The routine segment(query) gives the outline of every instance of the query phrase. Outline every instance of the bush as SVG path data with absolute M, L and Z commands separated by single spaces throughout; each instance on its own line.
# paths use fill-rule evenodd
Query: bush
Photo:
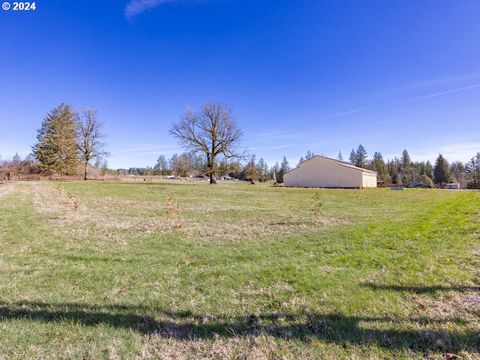
M 421 182 L 423 183 L 430 188 L 433 188 L 434 186 L 433 180 L 429 177 L 426 175 L 422 175 L 421 178 Z
M 311 207 L 311 211 L 312 211 L 314 215 L 316 220 L 322 215 L 322 211 L 324 204 L 321 200 L 321 196 L 320 191 L 316 191 L 312 199 Z

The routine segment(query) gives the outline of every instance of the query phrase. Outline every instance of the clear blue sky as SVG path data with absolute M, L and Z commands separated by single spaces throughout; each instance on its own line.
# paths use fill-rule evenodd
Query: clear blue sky
M 168 133 L 171 124 L 178 119 L 187 105 L 197 107 L 210 99 L 231 105 L 245 134 L 243 146 L 272 164 L 286 155 L 293 166 L 307 150 L 335 157 L 340 149 L 347 158 L 352 147 L 362 143 L 370 154 L 380 150 L 387 159 L 408 148 L 414 160 L 433 159 L 441 151 L 451 160 L 467 160 L 480 150 L 480 2 L 476 0 L 373 1 L 263 0 L 39 0 L 35 12 L 25 13 L 0 10 L 0 69 L 0 155 L 5 159 L 17 152 L 27 155 L 44 115 L 62 101 L 77 108 L 94 107 L 105 122 L 111 168 L 153 165 L 158 155 L 182 151 Z

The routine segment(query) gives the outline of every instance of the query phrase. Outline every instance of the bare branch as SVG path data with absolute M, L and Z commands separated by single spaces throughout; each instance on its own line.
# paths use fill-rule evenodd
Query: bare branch
M 242 157 L 243 155 L 239 151 L 239 146 L 243 133 L 234 120 L 231 109 L 229 107 L 213 102 L 209 102 L 203 106 L 200 113 L 195 113 L 189 108 L 185 113 L 180 121 L 174 125 L 170 131 L 171 134 L 178 139 L 181 144 L 191 151 L 204 154 L 207 160 L 210 178 L 210 183 L 215 183 L 216 166 L 218 157 L 231 158 Z
M 93 109 L 87 109 L 76 115 L 77 116 L 78 148 L 80 157 L 84 164 L 84 180 L 87 180 L 88 171 L 88 167 L 91 161 L 95 159 L 99 160 L 109 155 L 106 151 L 104 151 L 105 144 L 103 140 L 105 136 L 102 131 L 104 124 L 97 117 L 97 111 Z

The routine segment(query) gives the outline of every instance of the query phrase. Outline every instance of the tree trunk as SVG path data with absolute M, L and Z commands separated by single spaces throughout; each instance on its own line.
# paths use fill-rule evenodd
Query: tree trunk
M 214 145 L 213 144 L 212 146 L 212 154 L 210 160 L 210 184 L 217 184 L 216 178 L 215 175 L 215 157 L 213 154 L 214 149 Z M 212 143 L 214 144 L 214 142 Z
M 217 184 L 217 182 L 215 176 L 213 172 L 213 169 L 210 173 L 210 184 Z
M 88 170 L 88 162 L 85 162 L 84 167 L 84 176 L 83 180 L 85 181 L 87 180 Z

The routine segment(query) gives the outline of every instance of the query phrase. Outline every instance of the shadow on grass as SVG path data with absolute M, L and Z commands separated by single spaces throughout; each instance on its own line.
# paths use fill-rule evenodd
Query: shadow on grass
M 212 339 L 218 336 L 226 338 L 246 336 L 267 335 L 277 338 L 289 340 L 298 340 L 307 342 L 313 339 L 319 339 L 340 345 L 373 345 L 392 350 L 408 350 L 416 352 L 441 351 L 468 351 L 478 353 L 480 348 L 480 339 L 478 331 L 470 330 L 443 330 L 439 327 L 445 323 L 451 329 L 453 324 L 460 325 L 469 325 L 465 320 L 455 318 L 438 320 L 424 317 L 416 318 L 371 317 L 347 316 L 339 314 L 287 313 L 270 313 L 259 315 L 248 315 L 234 317 L 203 315 L 195 314 L 189 311 L 181 312 L 170 312 L 146 307 L 125 305 L 112 305 L 104 306 L 70 303 L 56 303 L 28 302 L 11 303 L 0 302 L 0 322 L 20 319 L 48 323 L 72 322 L 88 326 L 106 325 L 114 328 L 132 330 L 144 335 L 151 334 L 180 340 L 201 339 Z
M 396 291 L 413 293 L 420 294 L 443 292 L 454 291 L 463 292 L 478 291 L 480 290 L 480 286 L 464 286 L 458 285 L 442 286 L 412 286 L 390 285 L 380 285 L 372 283 L 365 283 L 360 285 L 375 290 L 379 290 Z

